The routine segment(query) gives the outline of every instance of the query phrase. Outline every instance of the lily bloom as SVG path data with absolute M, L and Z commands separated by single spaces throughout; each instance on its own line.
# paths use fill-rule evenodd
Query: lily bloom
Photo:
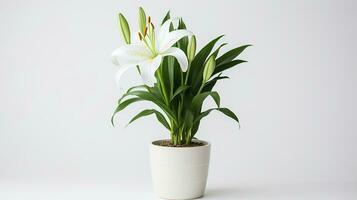
M 181 67 L 182 71 L 186 71 L 188 67 L 188 60 L 184 52 L 180 49 L 172 46 L 183 37 L 192 35 L 192 33 L 185 29 L 175 30 L 170 32 L 170 26 L 173 20 L 167 20 L 161 27 L 158 34 L 155 36 L 154 26 L 149 18 L 149 24 L 144 33 L 138 33 L 140 42 L 133 44 L 127 44 L 120 47 L 112 53 L 112 62 L 120 67 L 116 76 L 118 84 L 123 73 L 132 68 L 139 66 L 140 70 L 140 74 L 144 83 L 152 88 L 156 82 L 155 72 L 159 67 L 162 61 L 165 56 L 171 56 L 175 57 Z

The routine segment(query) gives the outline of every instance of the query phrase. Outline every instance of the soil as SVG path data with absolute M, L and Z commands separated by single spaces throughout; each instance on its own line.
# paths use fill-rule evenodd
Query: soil
M 193 141 L 189 144 L 185 144 L 177 145 L 172 144 L 170 140 L 161 140 L 153 142 L 154 145 L 169 147 L 192 147 L 203 146 L 206 144 L 202 142 Z

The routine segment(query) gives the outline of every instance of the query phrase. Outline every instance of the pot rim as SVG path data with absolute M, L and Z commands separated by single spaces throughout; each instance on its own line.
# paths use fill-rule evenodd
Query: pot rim
M 158 140 L 155 140 L 151 142 L 151 146 L 159 148 L 163 148 L 180 149 L 187 149 L 200 148 L 204 148 L 209 147 L 211 146 L 210 142 L 204 141 L 205 140 L 194 139 L 191 141 L 197 141 L 202 143 L 205 145 L 198 146 L 184 147 L 180 147 L 166 146 L 162 146 L 154 144 L 154 142 L 165 140 L 170 140 L 168 139 L 162 139 Z

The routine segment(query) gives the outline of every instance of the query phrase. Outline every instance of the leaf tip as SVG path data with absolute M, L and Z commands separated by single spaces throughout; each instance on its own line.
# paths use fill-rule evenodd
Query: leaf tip
M 115 127 L 114 120 L 114 116 L 112 116 L 111 119 L 111 123 L 113 127 Z
M 225 36 L 225 34 L 223 34 L 219 36 L 218 39 L 219 39 Z

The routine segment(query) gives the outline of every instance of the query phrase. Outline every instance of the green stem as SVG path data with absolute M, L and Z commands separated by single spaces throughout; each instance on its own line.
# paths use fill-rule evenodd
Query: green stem
M 185 85 L 187 85 L 189 75 L 191 64 L 190 62 L 189 62 L 187 71 L 185 79 Z
M 200 88 L 199 89 L 199 90 L 197 94 L 200 94 L 204 86 L 204 83 L 202 83 Z
M 160 82 L 161 90 L 162 94 L 163 94 L 166 105 L 169 106 L 169 100 L 167 96 L 165 84 L 164 85 L 162 74 L 162 69 L 161 67 L 158 71 L 158 77 Z

